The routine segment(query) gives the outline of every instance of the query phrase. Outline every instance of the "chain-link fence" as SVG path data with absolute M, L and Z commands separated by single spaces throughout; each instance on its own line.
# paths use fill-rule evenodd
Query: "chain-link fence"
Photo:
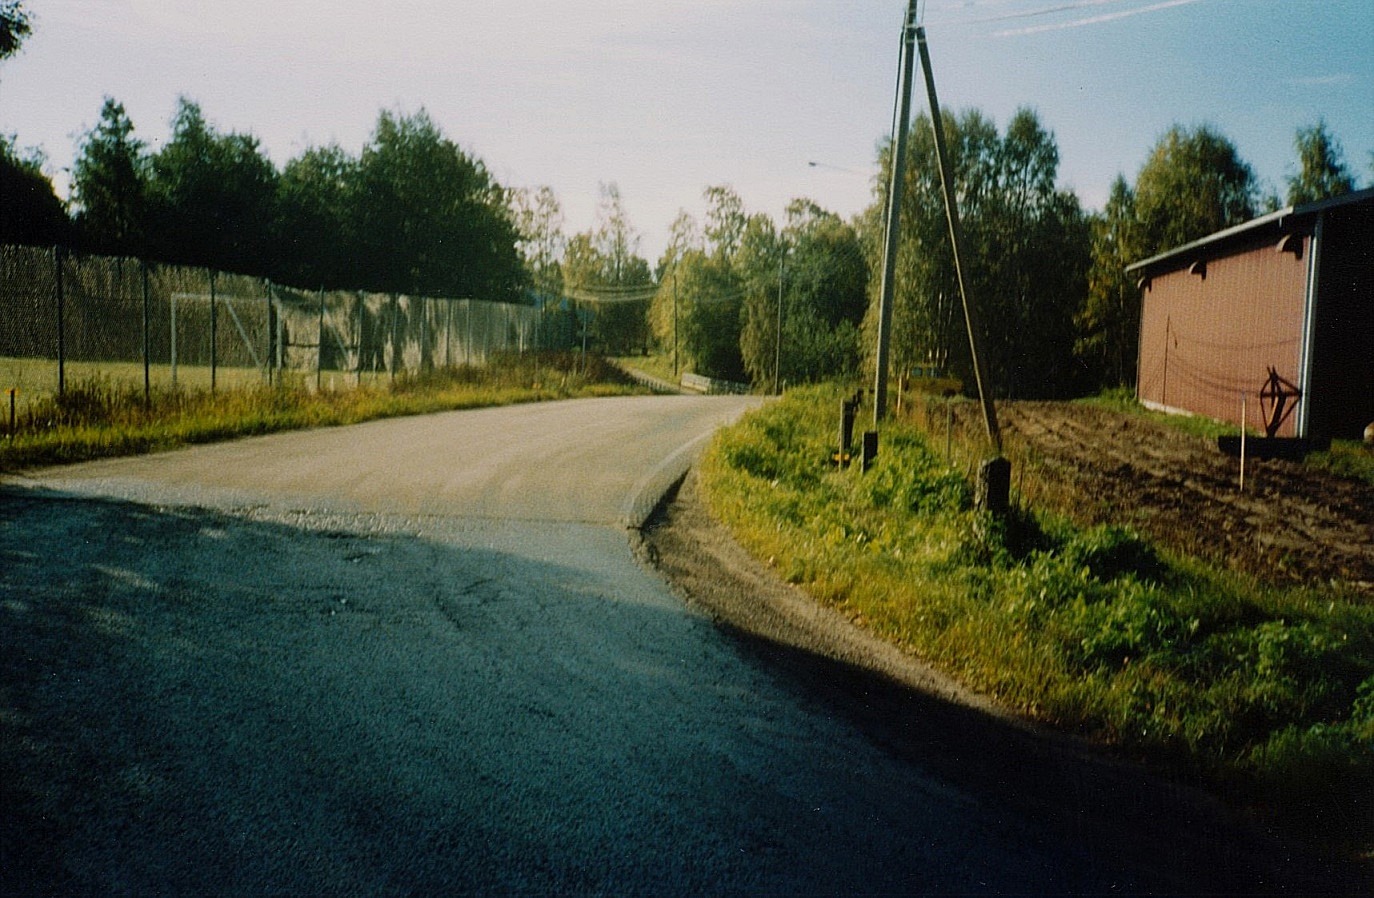
M 16 389 L 21 406 L 77 383 L 96 379 L 147 391 L 164 386 L 211 389 L 270 382 L 285 377 L 323 388 L 342 388 L 445 367 L 483 364 L 495 353 L 565 347 L 562 335 L 541 324 L 541 314 L 532 306 L 474 300 L 336 291 L 299 291 L 256 278 L 120 258 L 77 255 L 64 250 L 0 245 L 0 394 Z

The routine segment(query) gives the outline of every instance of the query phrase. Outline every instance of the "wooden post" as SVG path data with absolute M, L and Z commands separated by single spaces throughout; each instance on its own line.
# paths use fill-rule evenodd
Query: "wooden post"
M 983 461 L 979 468 L 975 494 L 977 507 L 997 517 L 1004 516 L 1009 509 L 1010 503 L 1009 498 L 1011 474 L 1011 463 L 1006 459 L 1000 456 Z
M 878 453 L 878 432 L 873 430 L 863 432 L 862 441 L 861 470 L 864 474 L 870 469 Z
M 1244 493 L 1245 485 L 1246 443 L 1247 411 L 1247 401 L 1245 395 L 1242 393 L 1241 402 L 1240 459 L 1239 491 Z

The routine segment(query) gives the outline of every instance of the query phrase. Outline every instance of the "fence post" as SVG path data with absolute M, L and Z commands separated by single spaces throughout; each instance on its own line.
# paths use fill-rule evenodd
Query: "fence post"
M 356 385 L 361 388 L 363 372 L 363 350 L 365 339 L 363 331 L 364 325 L 364 309 L 365 301 L 363 292 L 359 289 L 356 293 L 354 332 L 356 336 Z
M 451 297 L 445 299 L 446 314 L 445 317 L 445 368 L 452 370 L 452 340 L 453 318 L 453 309 L 454 301 Z
M 217 384 L 217 318 L 216 271 L 211 270 L 209 274 L 210 308 L 210 361 L 211 377 L 210 388 L 212 394 L 216 392 Z
M 418 363 L 419 373 L 423 375 L 432 367 L 432 357 L 429 352 L 428 315 L 428 303 L 426 297 L 422 295 L 418 297 L 420 322 L 419 345 L 419 358 Z
M 264 282 L 264 289 L 267 317 L 267 345 L 266 349 L 267 369 L 267 382 L 270 387 L 274 381 L 274 369 L 277 361 L 276 356 L 277 346 L 275 324 L 274 284 L 267 278 Z
M 391 297 L 390 346 L 391 351 L 390 370 L 390 379 L 394 383 L 397 371 L 398 354 L 397 335 L 397 324 L 399 316 L 399 299 L 397 294 L 393 293 Z
M 171 382 L 174 389 L 177 385 L 177 326 L 176 303 L 176 292 L 172 291 L 169 298 L 170 310 L 170 368 Z
M 150 295 L 148 266 L 146 260 L 140 260 L 142 297 L 142 331 L 144 374 L 144 390 L 145 408 L 151 408 L 151 387 L 150 366 L 151 362 L 150 311 Z
M 324 359 L 325 337 L 324 327 L 325 309 L 325 295 L 322 285 L 318 292 L 319 302 L 317 338 L 317 393 L 322 389 L 322 372 Z
M 63 250 L 59 245 L 53 247 L 55 278 L 57 322 L 58 387 L 58 394 L 62 396 L 65 392 L 65 341 L 64 306 L 65 302 L 62 264 Z

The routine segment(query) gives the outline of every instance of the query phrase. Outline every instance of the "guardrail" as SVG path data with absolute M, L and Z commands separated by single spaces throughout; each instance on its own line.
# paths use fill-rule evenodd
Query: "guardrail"
M 728 394 L 739 395 L 752 393 L 751 385 L 730 381 L 707 377 L 691 373 L 684 373 L 681 378 L 681 387 L 694 392 L 715 395 Z

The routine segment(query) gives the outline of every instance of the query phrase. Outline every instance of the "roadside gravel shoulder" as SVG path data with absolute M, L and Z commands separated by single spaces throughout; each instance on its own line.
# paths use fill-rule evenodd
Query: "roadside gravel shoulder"
M 1366 894 L 1373 883 L 1367 872 L 1318 859 L 1277 839 L 1194 784 L 1172 781 L 1081 739 L 1027 722 L 810 598 L 744 550 L 709 513 L 692 470 L 633 539 L 640 560 L 658 571 L 688 603 L 707 614 L 740 648 L 788 686 L 849 721 L 888 752 L 935 771 L 987 804 L 1005 806 L 1044 826 L 1047 839 L 1066 839 L 1090 854 L 1113 857 L 1174 892 L 1196 894 Z

